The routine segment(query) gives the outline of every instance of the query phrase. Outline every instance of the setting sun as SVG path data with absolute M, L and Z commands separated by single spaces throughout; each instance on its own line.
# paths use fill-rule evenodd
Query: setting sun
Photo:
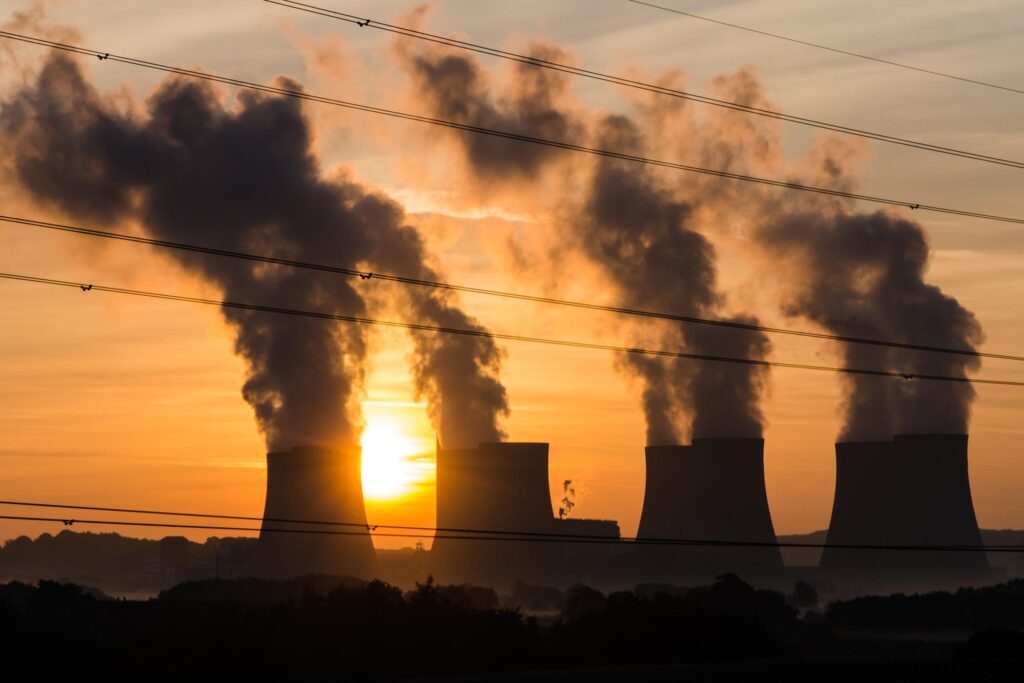
M 416 461 L 415 457 L 422 449 L 417 447 L 417 440 L 407 435 L 397 421 L 389 419 L 370 419 L 361 437 L 362 453 L 362 478 L 364 495 L 367 499 L 392 500 L 407 494 L 424 476 L 421 470 L 424 464 Z

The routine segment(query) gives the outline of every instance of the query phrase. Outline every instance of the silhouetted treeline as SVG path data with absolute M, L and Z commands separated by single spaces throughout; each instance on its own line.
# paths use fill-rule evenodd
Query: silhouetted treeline
M 631 664 L 644 665 L 721 658 L 777 657 L 785 650 L 768 626 L 793 622 L 794 615 L 781 596 L 754 590 L 730 576 L 710 588 L 690 591 L 684 596 L 661 595 L 651 598 L 629 593 L 604 594 L 580 586 L 565 597 L 565 614 L 552 625 L 544 625 L 516 610 L 498 607 L 497 595 L 491 589 L 466 586 L 439 586 L 429 581 L 408 592 L 378 581 L 361 585 L 351 581 L 314 577 L 294 582 L 212 581 L 187 583 L 162 593 L 159 599 L 144 602 L 100 599 L 73 585 L 42 581 L 37 587 L 13 582 L 0 587 L 0 637 L 6 645 L 8 667 L 31 666 L 38 676 L 71 672 L 117 679 L 212 680 L 312 680 L 412 676 L 442 676 L 488 672 Z
M 605 680 L 632 680 L 634 676 L 672 672 L 716 671 L 723 675 L 787 678 L 847 680 L 897 674 L 909 680 L 974 680 L 980 671 L 988 680 L 1016 680 L 1024 642 L 1019 626 L 1023 582 L 953 593 L 861 599 L 833 604 L 824 617 L 812 612 L 800 616 L 783 594 L 754 588 L 729 574 L 709 586 L 604 593 L 581 585 L 564 592 L 523 584 L 516 593 L 548 608 L 557 600 L 561 611 L 540 619 L 503 606 L 492 588 L 436 585 L 431 579 L 406 592 L 382 582 L 318 575 L 280 582 L 251 579 L 194 581 L 181 584 L 148 601 L 113 600 L 71 584 L 43 581 L 36 585 L 14 582 L 0 585 L 0 640 L 4 645 L 4 673 L 30 673 L 34 679 L 177 680 L 356 680 L 544 672 L 551 678 L 598 675 Z M 905 637 L 845 637 L 846 629 L 861 627 L 905 632 Z M 963 628 L 960 642 L 920 637 L 927 628 Z
M 736 660 L 776 658 L 786 655 L 786 647 L 773 629 L 796 624 L 796 613 L 779 593 L 754 589 L 733 575 L 725 575 L 710 587 L 692 588 L 676 594 L 661 592 L 648 596 L 634 592 L 615 592 L 606 597 L 594 589 L 581 586 L 569 591 L 561 620 L 551 628 L 550 637 L 557 651 L 571 662 L 585 662 L 590 665 L 614 665 L 702 660 Z
M 991 627 L 1024 628 L 1024 580 L 1018 579 L 1006 583 L 980 588 L 962 588 L 954 592 L 932 592 L 910 595 L 868 596 L 831 603 L 825 612 L 830 625 L 847 628 L 933 630 L 937 629 L 974 630 Z

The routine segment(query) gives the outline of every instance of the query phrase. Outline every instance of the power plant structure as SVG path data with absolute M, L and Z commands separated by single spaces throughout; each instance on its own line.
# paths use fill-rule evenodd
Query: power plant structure
M 361 477 L 361 448 L 357 446 L 328 447 L 314 446 L 297 446 L 287 452 L 267 453 L 267 488 L 263 521 L 258 544 L 258 573 L 269 578 L 285 578 L 314 573 L 352 576 L 365 579 L 373 578 L 376 568 L 375 550 L 368 532 Z M 326 522 L 345 522 L 345 526 L 301 523 L 281 520 L 300 520 Z
M 847 545 L 919 546 L 980 546 L 982 542 L 971 496 L 968 469 L 968 436 L 964 434 L 916 434 L 895 436 L 892 442 L 852 442 L 836 444 L 836 489 L 829 529 L 819 568 L 829 575 L 880 584 L 949 584 L 983 578 L 990 570 L 984 552 L 958 552 L 935 550 L 887 550 L 843 549 Z
M 564 585 L 572 578 L 608 585 L 642 582 L 698 583 L 731 571 L 751 582 L 780 579 L 784 568 L 768 505 L 764 475 L 764 440 L 754 438 L 696 438 L 691 445 L 647 446 L 646 488 L 636 544 L 620 544 L 617 523 L 605 520 L 557 519 L 553 513 L 548 472 L 549 446 L 545 443 L 484 442 L 473 448 L 437 448 L 437 530 L 430 557 L 430 570 L 443 583 L 475 583 L 505 589 L 518 580 L 533 584 Z M 818 571 L 849 585 L 899 586 L 937 586 L 973 583 L 991 576 L 984 552 L 949 552 L 937 548 L 952 546 L 982 546 L 968 476 L 968 436 L 963 434 L 897 434 L 892 440 L 836 443 L 836 487 L 831 519 Z M 272 579 L 316 573 L 371 578 L 376 574 L 376 555 L 368 532 L 362 489 L 360 447 L 297 446 L 290 451 L 267 453 L 267 499 L 257 552 L 257 573 Z M 847 549 L 842 546 L 933 546 L 934 550 Z M 604 539 L 592 545 L 565 539 L 576 534 Z M 344 526 L 308 522 L 345 522 Z
M 637 570 L 646 581 L 674 582 L 713 579 L 722 573 L 733 572 L 746 579 L 773 577 L 780 573 L 783 566 L 768 505 L 764 476 L 763 438 L 697 438 L 689 445 L 648 446 L 645 495 L 637 538 Z M 692 546 L 660 544 L 658 540 L 679 539 L 712 543 Z M 717 546 L 712 544 L 724 541 L 751 544 L 738 546 Z
M 558 532 L 551 502 L 548 473 L 548 443 L 487 442 L 472 449 L 438 449 L 436 482 L 437 500 L 437 532 L 431 552 L 432 568 L 439 581 L 456 583 L 470 582 L 507 586 L 518 580 L 534 583 L 562 584 L 565 576 L 565 564 L 561 545 L 553 535 Z

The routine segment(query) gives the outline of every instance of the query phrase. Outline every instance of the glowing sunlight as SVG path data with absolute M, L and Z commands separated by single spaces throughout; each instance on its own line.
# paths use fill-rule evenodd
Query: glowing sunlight
M 426 478 L 424 464 L 417 461 L 416 457 L 422 449 L 418 448 L 417 440 L 409 436 L 398 422 L 392 419 L 370 418 L 361 438 L 362 451 L 362 478 L 364 495 L 367 499 L 384 500 L 394 500 L 410 492 L 415 485 Z

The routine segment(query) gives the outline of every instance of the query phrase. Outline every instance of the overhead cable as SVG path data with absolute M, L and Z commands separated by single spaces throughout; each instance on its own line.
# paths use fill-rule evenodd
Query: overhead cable
M 526 55 L 384 22 L 293 0 L 263 0 L 268 3 L 349 23 L 359 27 L 367 27 L 406 37 L 412 38 L 508 60 L 519 63 L 653 93 L 701 103 L 764 117 L 882 142 L 1009 167 L 1024 169 L 1024 162 L 972 152 L 799 116 L 659 85 L 582 68 L 534 56 Z
M 414 527 L 430 533 L 431 538 L 470 541 L 545 543 L 573 544 L 579 543 L 619 545 L 623 544 L 663 546 L 719 547 L 829 548 L 855 550 L 966 552 L 1024 552 L 1024 546 L 1014 545 L 866 544 L 834 544 L 805 542 L 662 538 L 620 537 L 569 534 L 450 529 L 443 532 L 429 527 Z M 237 531 L 253 533 L 322 535 L 333 536 L 361 536 L 420 539 L 425 538 L 427 534 L 385 532 L 379 528 L 396 528 L 382 525 L 352 524 L 360 529 L 349 531 L 334 529 L 262 526 L 257 527 L 152 521 L 142 521 L 20 515 L 0 515 L 3 520 L 59 523 L 69 528 L 77 524 L 220 531 Z M 187 513 L 175 513 L 187 517 L 221 517 L 258 520 L 260 519 L 215 515 L 191 515 Z M 342 525 L 342 523 L 292 522 L 315 525 L 319 524 Z M 73 507 L 81 509 L 91 509 L 85 506 L 43 506 L 48 507 Z
M 626 0 L 632 3 L 732 28 L 832 52 L 927 74 L 1018 94 L 1024 94 L 1024 90 L 998 84 L 929 69 L 816 43 L 720 20 L 641 0 Z
M 412 322 L 392 321 L 282 307 L 213 299 L 100 285 L 89 282 L 62 280 L 9 273 L 0 273 L 0 279 L 28 282 L 81 290 L 85 292 L 102 292 L 244 310 L 405 329 L 414 331 L 482 337 L 503 341 L 520 342 L 639 355 L 687 359 L 701 361 L 838 373 L 843 374 L 888 377 L 907 381 L 926 380 L 1009 386 L 1024 386 L 1024 381 L 1019 381 L 858 368 L 827 366 L 666 350 L 527 336 L 471 329 L 440 326 Z
M 640 155 L 592 147 L 565 141 L 555 140 L 467 124 L 317 95 L 282 85 L 265 85 L 212 73 L 172 66 L 1 30 L 0 37 L 21 42 L 125 64 L 207 81 L 288 97 L 467 132 L 635 163 L 786 189 L 906 208 L 915 210 L 1015 224 L 1024 224 L 1024 218 L 919 203 L 808 185 L 794 181 L 767 178 L 656 159 Z
M 744 330 L 903 349 L 1015 361 L 1024 361 L 1024 356 L 980 351 L 968 349 L 909 343 L 768 326 L 722 319 L 715 319 L 548 297 L 441 282 L 296 260 L 152 238 L 8 215 L 0 214 L 0 221 L 26 226 L 48 229 L 82 235 L 123 241 L 164 248 L 207 254 L 356 277 L 363 281 L 384 281 L 534 302 L 642 317 Z

